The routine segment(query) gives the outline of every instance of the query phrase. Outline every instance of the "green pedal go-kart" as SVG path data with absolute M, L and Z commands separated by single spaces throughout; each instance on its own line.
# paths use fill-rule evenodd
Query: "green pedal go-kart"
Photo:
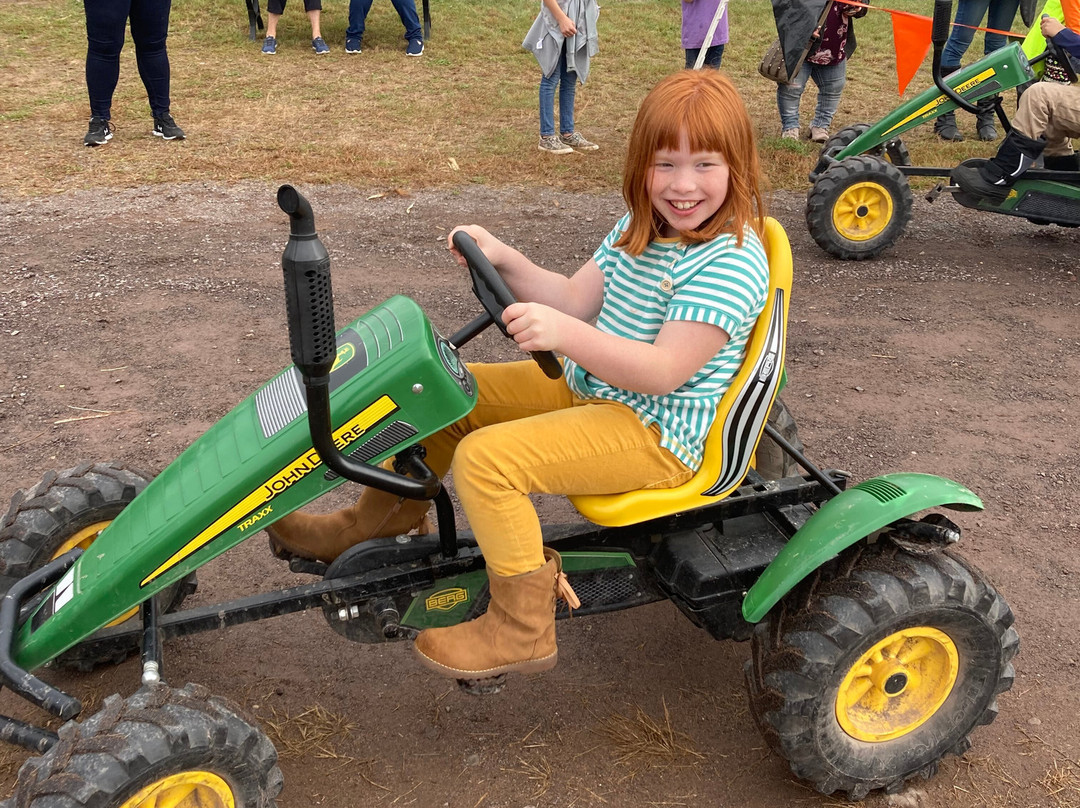
M 807 197 L 806 220 L 810 235 L 823 250 L 840 259 L 870 259 L 893 245 L 903 234 L 912 214 L 912 196 L 908 177 L 943 178 L 926 197 L 931 203 L 944 192 L 951 193 L 960 205 L 982 211 L 1021 217 L 1038 224 L 1080 225 L 1080 171 L 1031 168 L 1019 178 L 1004 201 L 970 197 L 949 180 L 951 168 L 913 166 L 909 152 L 900 135 L 957 108 L 977 113 L 976 101 L 996 96 L 996 113 L 1006 132 L 1011 129 L 999 94 L 1036 80 L 1047 57 L 1052 55 L 1073 82 L 1077 80 L 1067 54 L 1048 39 L 1046 51 L 1029 61 L 1019 43 L 1012 43 L 945 78 L 941 76 L 941 55 L 949 34 L 952 0 L 936 0 L 932 26 L 934 87 L 903 104 L 872 125 L 861 123 L 841 129 L 826 142 L 810 178 L 812 185 Z
M 468 620 L 485 609 L 487 580 L 483 559 L 470 532 L 458 531 L 450 495 L 424 462 L 421 440 L 471 411 L 478 392 L 458 349 L 499 318 L 513 296 L 470 238 L 456 236 L 484 312 L 447 340 L 409 297 L 394 296 L 336 332 L 328 255 L 316 234 L 311 206 L 292 187 L 282 186 L 277 201 L 292 220 L 283 261 L 293 364 L 226 415 L 153 480 L 121 464 L 90 463 L 46 476 L 37 486 L 16 495 L 0 524 L 0 684 L 67 722 L 57 731 L 0 715 L 0 737 L 37 753 L 21 767 L 10 805 L 28 808 L 272 807 L 283 783 L 275 749 L 265 734 L 235 706 L 192 683 L 178 690 L 162 682 L 165 639 L 318 607 L 334 632 L 370 644 L 411 639 L 420 629 Z M 972 730 L 996 717 L 996 696 L 1010 688 L 1019 640 L 1011 610 L 986 577 L 953 551 L 960 529 L 932 508 L 982 509 L 978 496 L 955 482 L 928 474 L 895 472 L 848 487 L 847 474 L 817 468 L 803 455 L 793 421 L 780 400 L 792 269 L 790 246 L 780 225 L 769 219 L 766 235 L 772 286 L 741 368 L 719 408 L 699 473 L 679 488 L 572 499 L 588 522 L 544 527 L 546 543 L 560 551 L 585 616 L 667 599 L 715 639 L 751 640 L 746 676 L 751 712 L 770 746 L 818 791 L 860 798 L 877 788 L 897 792 L 911 778 L 932 776 L 944 755 L 966 751 Z M 366 541 L 328 565 L 292 559 L 292 570 L 313 575 L 310 584 L 182 610 L 198 567 L 347 480 L 435 503 L 438 532 Z M 108 696 L 99 712 L 83 718 L 81 703 L 33 674 L 48 663 L 85 669 L 139 652 L 142 682 L 132 696 Z M 554 355 L 533 356 L 551 376 L 561 373 Z M 467 690 L 492 691 L 502 682 L 462 683 Z

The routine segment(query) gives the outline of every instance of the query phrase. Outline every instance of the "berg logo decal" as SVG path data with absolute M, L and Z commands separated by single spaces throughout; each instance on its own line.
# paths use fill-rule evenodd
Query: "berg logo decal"
M 776 357 L 774 353 L 770 353 L 765 358 L 758 376 L 758 380 L 762 382 L 767 381 L 772 375 L 775 367 Z
M 461 603 L 468 602 L 468 591 L 459 587 L 453 587 L 455 588 L 445 589 L 428 596 L 425 601 L 425 607 L 427 611 L 449 611 Z
M 356 351 L 355 346 L 351 343 L 345 343 L 337 348 L 336 358 L 331 368 L 331 374 L 341 366 L 352 360 L 356 355 Z
M 257 520 L 264 517 L 254 515 L 256 511 L 262 511 L 269 501 L 285 491 L 323 464 L 315 449 L 309 449 L 304 453 L 263 483 L 186 544 L 140 582 L 140 587 L 144 587 L 212 541 L 240 523 L 253 518 Z M 383 395 L 335 431 L 333 437 L 336 446 L 342 450 L 378 423 L 400 409 L 388 395 Z

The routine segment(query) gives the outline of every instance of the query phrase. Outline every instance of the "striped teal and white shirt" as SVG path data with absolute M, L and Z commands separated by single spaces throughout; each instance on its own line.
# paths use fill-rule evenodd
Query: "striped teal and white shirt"
M 730 337 L 720 352 L 680 388 L 665 396 L 648 395 L 613 387 L 567 358 L 564 364 L 564 375 L 572 392 L 585 399 L 602 399 L 624 403 L 633 409 L 647 428 L 657 422 L 662 434 L 661 444 L 693 471 L 702 463 L 704 442 L 721 399 L 744 358 L 747 339 L 766 301 L 770 274 L 765 252 L 758 235 L 748 228 L 739 248 L 733 235 L 723 234 L 707 243 L 687 245 L 675 240 L 653 241 L 637 258 L 612 246 L 629 224 L 629 213 L 623 217 L 593 255 L 604 276 L 604 296 L 596 326 L 602 331 L 638 341 L 653 342 L 666 321 L 704 322 L 720 327 Z

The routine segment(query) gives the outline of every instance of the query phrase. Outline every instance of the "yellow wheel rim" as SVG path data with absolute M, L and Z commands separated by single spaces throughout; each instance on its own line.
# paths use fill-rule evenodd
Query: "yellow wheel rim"
M 894 212 L 892 197 L 882 185 L 874 182 L 859 182 L 845 189 L 838 198 L 832 209 L 832 218 L 835 229 L 843 238 L 853 241 L 865 241 L 873 238 L 881 233 L 893 218 Z
M 85 552 L 98 537 L 101 532 L 110 524 L 112 520 L 105 520 L 93 524 L 75 533 L 70 537 L 57 549 L 52 558 L 54 559 L 73 549 L 78 548 Z M 106 627 L 111 627 L 124 622 L 137 613 L 139 607 L 135 607 L 108 623 Z
M 945 633 L 931 627 L 913 627 L 890 635 L 873 646 L 853 665 L 840 686 L 835 706 L 837 721 L 851 737 L 867 742 L 882 742 L 910 733 L 934 715 L 950 694 L 958 678 L 959 658 L 955 644 Z
M 111 520 L 106 520 L 91 525 L 75 533 L 57 549 L 52 558 L 54 559 L 75 548 L 80 548 L 85 552 L 97 537 L 111 522 Z
M 192 770 L 169 776 L 155 782 L 145 787 L 121 804 L 120 808 L 235 808 L 235 802 L 231 788 L 221 777 L 211 772 Z

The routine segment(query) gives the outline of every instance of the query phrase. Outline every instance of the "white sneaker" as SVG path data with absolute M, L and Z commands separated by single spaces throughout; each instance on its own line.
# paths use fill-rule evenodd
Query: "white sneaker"
M 782 131 L 781 136 L 782 139 L 790 139 L 799 140 L 800 136 L 800 131 L 796 127 L 791 129 L 786 129 Z

